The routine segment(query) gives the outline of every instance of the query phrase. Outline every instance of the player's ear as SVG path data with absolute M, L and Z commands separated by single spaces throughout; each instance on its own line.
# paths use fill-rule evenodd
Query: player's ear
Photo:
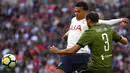
M 91 20 L 89 19 L 87 19 L 87 23 L 91 23 Z
M 88 10 L 85 10 L 86 16 L 88 14 Z

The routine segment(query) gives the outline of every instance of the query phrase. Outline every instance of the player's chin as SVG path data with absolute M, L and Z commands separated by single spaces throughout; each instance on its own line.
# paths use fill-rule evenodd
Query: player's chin
M 77 15 L 75 15 L 76 19 L 78 19 L 80 17 Z
M 82 19 L 82 17 L 78 15 L 76 17 L 77 21 L 78 20 Z

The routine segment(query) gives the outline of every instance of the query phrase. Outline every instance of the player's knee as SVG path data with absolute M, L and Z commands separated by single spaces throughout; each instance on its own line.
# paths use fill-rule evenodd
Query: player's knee
M 61 69 L 57 69 L 56 72 L 57 73 L 66 73 Z

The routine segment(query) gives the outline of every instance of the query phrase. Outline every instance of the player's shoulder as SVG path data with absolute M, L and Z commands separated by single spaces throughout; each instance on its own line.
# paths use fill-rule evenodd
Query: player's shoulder
M 77 21 L 76 17 L 73 17 L 71 21 Z
M 102 24 L 98 24 L 95 26 L 101 28 L 105 27 L 110 28 L 110 27 L 111 26 Z
M 96 32 L 92 29 L 88 29 L 90 30 L 85 30 L 85 34 L 86 33 Z
M 104 24 L 100 25 L 103 27 L 101 28 L 113 29 L 108 25 L 103 25 Z
M 86 37 L 93 37 L 93 33 L 97 33 L 93 30 L 89 29 L 90 30 L 84 30 L 86 31 L 82 34 Z

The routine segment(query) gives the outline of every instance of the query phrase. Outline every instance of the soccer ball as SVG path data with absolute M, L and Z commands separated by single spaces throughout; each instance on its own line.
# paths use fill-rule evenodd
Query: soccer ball
M 16 67 L 17 63 L 16 58 L 13 54 L 8 54 L 4 55 L 4 57 L 2 59 L 2 65 L 6 68 L 4 69 L 10 70 Z

